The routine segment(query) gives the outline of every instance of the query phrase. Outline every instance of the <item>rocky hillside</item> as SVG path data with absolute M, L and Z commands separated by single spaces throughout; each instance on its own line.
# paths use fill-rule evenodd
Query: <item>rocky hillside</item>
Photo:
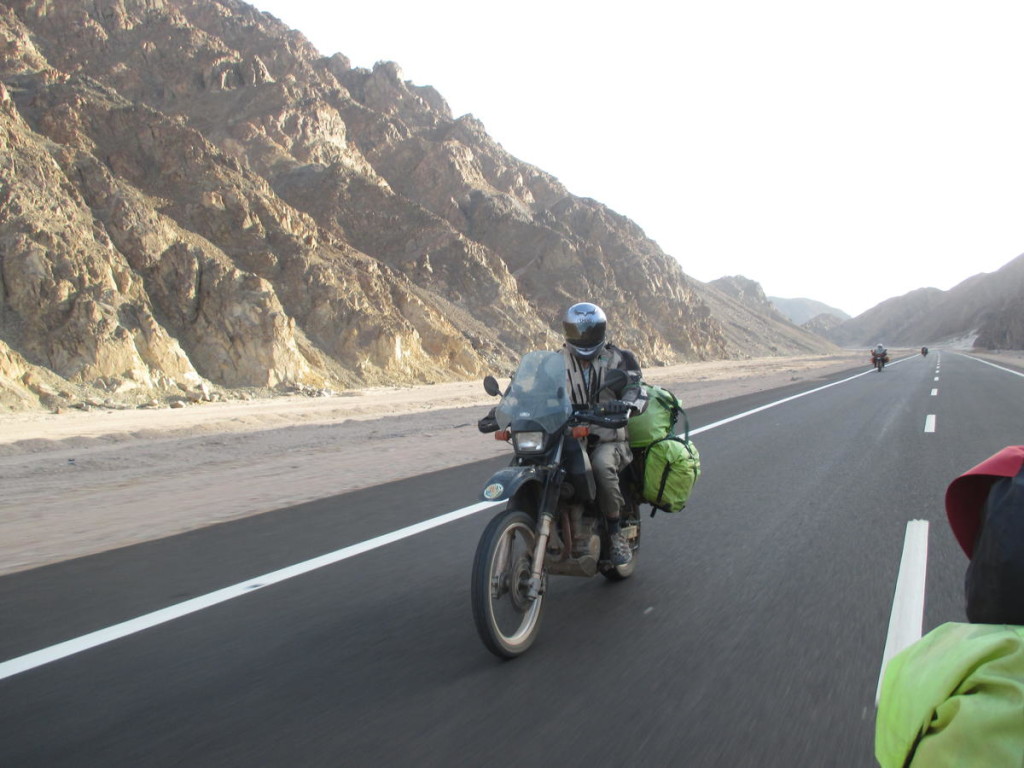
M 776 333 L 775 319 L 745 305 L 742 311 L 694 281 L 633 222 L 593 200 L 574 196 L 553 177 L 509 155 L 470 114 L 455 118 L 439 92 L 404 80 L 395 63 L 357 70 L 341 53 L 326 57 L 276 19 L 236 0 L 7 0 L 0 8 L 0 189 L 0 388 L 9 405 L 37 402 L 56 407 L 92 388 L 109 397 L 206 396 L 215 388 L 323 387 L 439 381 L 506 369 L 526 349 L 556 344 L 559 315 L 574 300 L 596 300 L 611 316 L 616 342 L 634 349 L 647 364 L 805 350 L 810 341 Z
M 1024 296 L 1014 301 L 1006 301 L 1000 306 L 989 311 L 983 316 L 974 344 L 976 348 L 996 350 L 1024 350 Z
M 841 346 L 871 346 L 880 342 L 888 345 L 913 346 L 958 343 L 993 349 L 1024 349 L 1024 254 L 995 272 L 975 275 L 947 291 L 931 288 L 920 289 L 886 301 L 859 316 L 836 327 L 827 334 Z
M 823 346 L 823 337 L 810 330 L 795 326 L 778 311 L 767 297 L 759 283 L 742 276 L 730 276 L 717 279 L 707 284 L 698 284 L 698 293 L 709 307 L 713 317 L 726 319 L 722 324 L 723 333 L 731 347 L 743 349 L 754 355 L 769 356 L 781 354 L 824 352 L 829 347 Z
M 800 327 L 810 332 L 823 337 L 827 337 L 832 330 L 845 321 L 833 314 L 827 312 L 815 316 L 806 322 L 802 323 Z

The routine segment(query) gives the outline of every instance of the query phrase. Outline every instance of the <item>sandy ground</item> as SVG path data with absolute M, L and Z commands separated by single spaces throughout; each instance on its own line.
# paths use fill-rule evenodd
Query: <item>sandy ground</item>
M 0 414 L 0 575 L 174 534 L 204 526 L 499 455 L 511 455 L 508 446 L 476 431 L 476 422 L 494 402 L 476 381 L 415 387 L 355 390 L 324 398 L 293 396 L 262 400 L 199 404 L 180 409 Z M 688 407 L 779 386 L 866 364 L 864 353 L 697 363 L 644 371 L 647 381 L 673 389 Z

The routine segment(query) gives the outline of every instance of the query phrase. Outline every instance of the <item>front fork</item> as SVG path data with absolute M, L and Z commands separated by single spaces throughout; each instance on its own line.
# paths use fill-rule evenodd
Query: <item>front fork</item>
M 533 558 L 533 565 L 528 586 L 527 598 L 532 601 L 538 599 L 542 593 L 543 585 L 543 575 L 547 545 L 551 535 L 553 521 L 558 498 L 566 473 L 564 468 L 560 468 L 550 475 L 542 493 L 537 530 L 538 533 Z
M 541 518 L 538 528 L 538 534 L 533 557 L 533 567 L 528 585 L 527 598 L 532 601 L 537 599 L 541 595 L 543 582 L 544 559 L 546 554 L 547 543 L 550 537 L 553 516 L 546 512 L 541 514 Z

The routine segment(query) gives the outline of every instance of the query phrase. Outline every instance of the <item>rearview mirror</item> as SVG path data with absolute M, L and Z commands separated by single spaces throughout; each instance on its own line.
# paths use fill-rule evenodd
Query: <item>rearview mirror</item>
M 496 379 L 492 376 L 488 374 L 483 381 L 484 389 L 487 394 L 491 396 L 498 396 L 500 393 L 500 387 Z

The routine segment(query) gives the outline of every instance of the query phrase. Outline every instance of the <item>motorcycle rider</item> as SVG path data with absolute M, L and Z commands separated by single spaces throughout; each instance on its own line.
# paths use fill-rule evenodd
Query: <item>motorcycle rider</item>
M 888 362 L 887 349 L 880 342 L 871 352 L 872 363 L 875 364 L 878 358 L 883 358 L 884 362 Z
M 635 415 L 646 410 L 647 395 L 640 386 L 642 374 L 638 361 L 631 351 L 618 348 L 606 341 L 607 319 L 602 309 L 589 301 L 571 305 L 566 311 L 562 320 L 565 343 L 561 351 L 565 359 L 569 393 L 572 404 L 582 406 L 602 405 L 606 414 L 627 413 Z M 597 486 L 598 504 L 607 522 L 611 540 L 610 561 L 615 565 L 626 565 L 632 560 L 632 551 L 619 525 L 624 501 L 619 482 L 619 473 L 629 465 L 633 458 L 626 427 L 616 429 L 592 426 L 590 430 L 590 459 Z M 615 393 L 601 387 L 605 372 L 612 369 L 625 370 L 630 378 L 621 392 Z

